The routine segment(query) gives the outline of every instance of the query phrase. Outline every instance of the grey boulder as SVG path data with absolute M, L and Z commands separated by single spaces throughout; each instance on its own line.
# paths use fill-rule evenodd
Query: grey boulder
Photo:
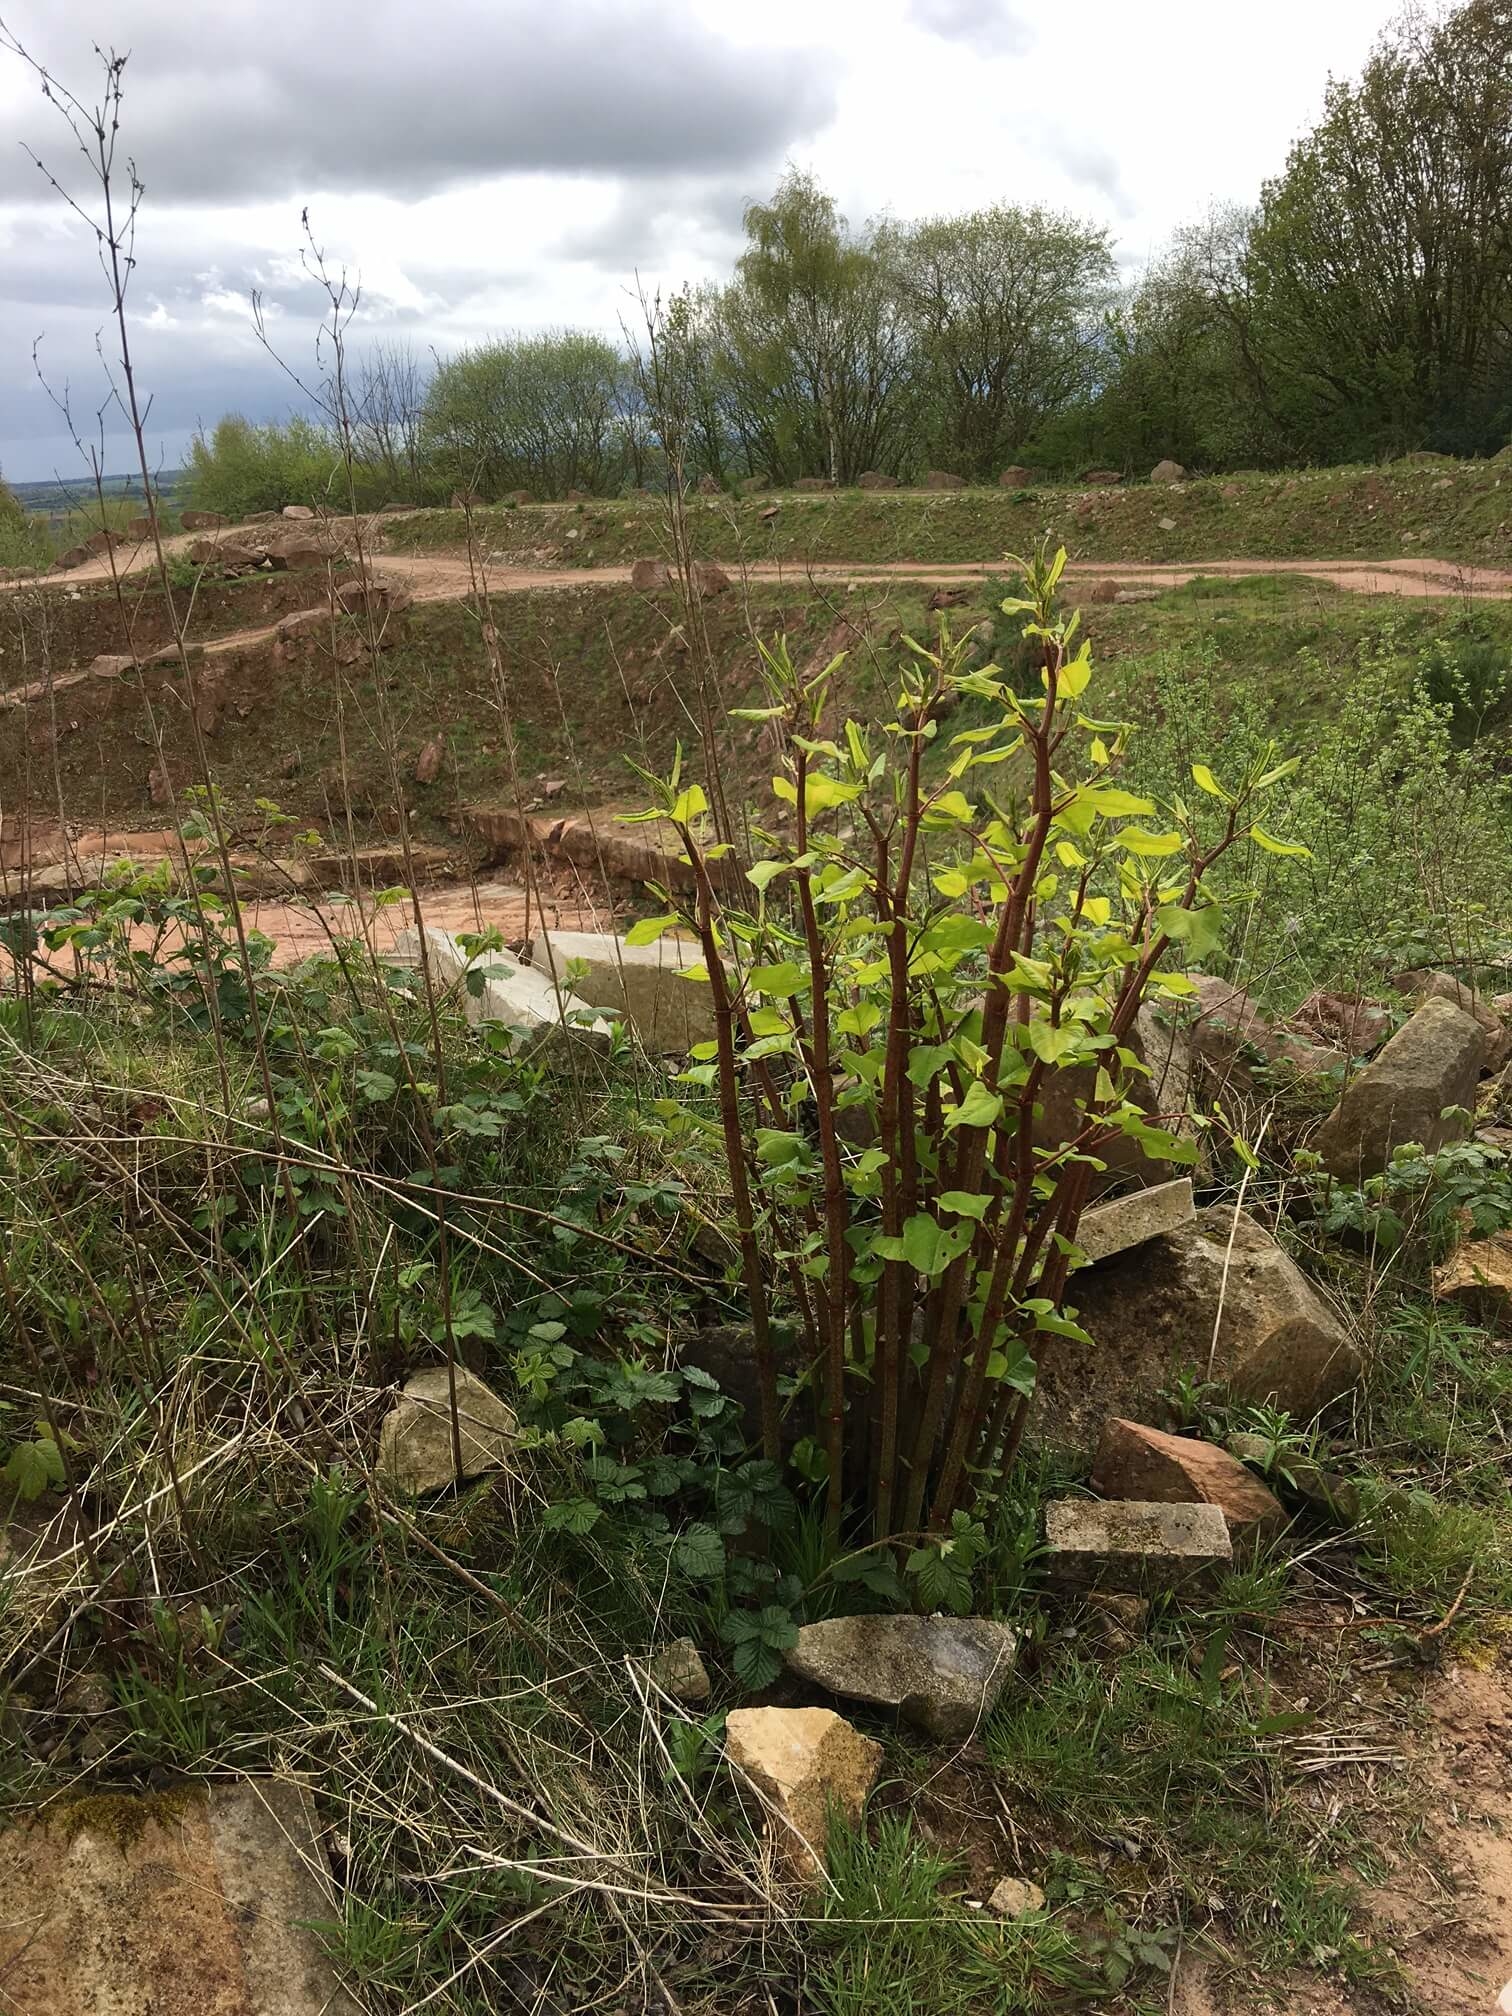
M 986 1619 L 904 1615 L 838 1617 L 801 1628 L 797 1644 L 783 1655 L 791 1671 L 839 1696 L 898 1710 L 902 1717 L 941 1741 L 960 1741 L 970 1736 L 989 1712 L 1014 1669 L 1018 1637 L 1010 1626 Z
M 1200 1212 L 1191 1223 L 1072 1277 L 1068 1296 L 1092 1344 L 1068 1338 L 1044 1341 L 1029 1432 L 1050 1447 L 1090 1456 L 1109 1414 L 1151 1423 L 1162 1419 L 1161 1394 L 1184 1368 L 1217 1382 L 1236 1399 L 1283 1408 L 1299 1421 L 1307 1421 L 1358 1380 L 1361 1358 L 1342 1327 L 1287 1254 L 1256 1220 L 1226 1204 Z
M 1334 1110 L 1317 1130 L 1312 1143 L 1330 1174 L 1352 1182 L 1385 1170 L 1396 1148 L 1414 1141 L 1430 1152 L 1469 1135 L 1474 1120 L 1444 1116 L 1447 1108 L 1460 1108 L 1473 1113 L 1478 1080 L 1488 1055 L 1487 1034 L 1473 1016 L 1450 1000 L 1428 998 L 1348 1087 Z

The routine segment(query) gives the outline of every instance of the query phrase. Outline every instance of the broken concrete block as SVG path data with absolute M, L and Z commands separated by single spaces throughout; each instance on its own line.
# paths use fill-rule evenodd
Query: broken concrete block
M 470 961 L 453 934 L 426 927 L 425 942 L 432 977 L 442 988 L 458 987 L 465 1016 L 471 1024 L 501 1023 L 515 1031 L 521 1043 L 531 1048 L 540 1041 L 568 1037 L 595 1047 L 607 1048 L 612 1036 L 609 1021 L 595 1015 L 578 997 L 557 987 L 547 973 L 522 964 L 506 951 L 485 952 Z M 418 964 L 420 953 L 419 934 L 411 927 L 397 935 L 393 957 L 401 963 Z M 477 992 L 467 981 L 468 972 L 484 976 Z
M 1436 1297 L 1457 1302 L 1478 1321 L 1495 1325 L 1512 1310 L 1512 1231 L 1502 1231 L 1483 1239 L 1469 1241 L 1456 1248 L 1444 1263 L 1436 1268 L 1432 1280 Z
M 731 1762 L 745 1772 L 769 1804 L 769 1834 L 778 1853 L 799 1881 L 814 1882 L 826 1869 L 829 1817 L 832 1810 L 852 1826 L 858 1825 L 882 1758 L 881 1745 L 859 1733 L 839 1715 L 827 1709 L 766 1707 L 733 1710 L 726 1719 L 725 1748 Z
M 1107 1589 L 1146 1594 L 1166 1592 L 1208 1581 L 1232 1566 L 1233 1552 L 1227 1524 L 1219 1507 L 1207 1503 L 1173 1504 L 1064 1498 L 1046 1506 L 1047 1569 L 1054 1584 L 1069 1590 Z
M 1072 1277 L 1069 1295 L 1092 1345 L 1060 1338 L 1042 1352 L 1029 1431 L 1044 1445 L 1090 1456 L 1110 1413 L 1134 1420 L 1159 1418 L 1160 1396 L 1180 1370 L 1194 1368 L 1244 1402 L 1277 1406 L 1305 1423 L 1358 1379 L 1360 1356 L 1342 1327 L 1282 1248 L 1252 1217 L 1220 1204 L 1201 1212 L 1191 1223 Z
M 1442 1117 L 1446 1108 L 1462 1108 L 1473 1113 L 1478 1079 L 1487 1057 L 1487 1035 L 1476 1020 L 1453 1002 L 1430 997 L 1391 1038 L 1370 1065 L 1350 1082 L 1333 1113 L 1322 1123 L 1311 1143 L 1333 1175 L 1352 1182 L 1384 1170 L 1397 1146 L 1414 1141 L 1430 1152 L 1469 1135 L 1473 1120 Z
M 1018 1636 L 1009 1625 L 985 1619 L 906 1615 L 868 1615 L 833 1618 L 800 1628 L 797 1644 L 783 1654 L 789 1669 L 835 1694 L 888 1707 L 941 1741 L 960 1742 L 971 1735 L 989 1712 L 1014 1669 Z
M 309 1795 L 294 1781 L 255 1777 L 209 1787 L 187 1786 L 145 1794 L 96 1795 L 62 1804 L 0 1834 L 0 2000 L 20 2016 L 178 2016 L 358 2016 L 310 1926 L 337 1913 Z
M 681 1637 L 670 1642 L 651 1656 L 646 1663 L 647 1676 L 656 1686 L 675 1700 L 689 1705 L 702 1703 L 710 1698 L 712 1687 L 709 1674 L 694 1640 L 690 1637 Z
M 987 1909 L 997 1917 L 1005 1919 L 1017 1919 L 1045 1908 L 1046 1898 L 1044 1891 L 1037 1885 L 1023 1879 L 1009 1876 L 999 1880 L 987 1900 Z
M 1095 1264 L 1131 1250 L 1157 1236 L 1177 1230 L 1195 1217 L 1191 1179 L 1183 1178 L 1132 1192 L 1086 1210 L 1080 1219 L 1074 1242 L 1086 1253 L 1089 1262 Z
M 685 971 L 703 965 L 699 947 L 667 936 L 651 944 L 631 946 L 614 934 L 550 930 L 539 935 L 529 950 L 532 965 L 570 986 L 576 999 L 628 1023 L 646 1050 L 656 1054 L 685 1054 L 696 1044 L 714 1038 L 713 992 L 707 982 L 681 978 Z
M 1116 1417 L 1106 1421 L 1090 1479 L 1092 1487 L 1105 1498 L 1149 1502 L 1215 1504 L 1224 1515 L 1235 1551 L 1252 1550 L 1281 1533 L 1287 1521 L 1279 1501 L 1228 1450 L 1192 1438 L 1167 1434 L 1135 1422 Z
M 481 1380 L 459 1365 L 455 1369 L 456 1403 L 462 1455 L 461 1478 L 457 1475 L 452 1428 L 451 1391 L 448 1369 L 444 1365 L 418 1372 L 407 1381 L 399 1401 L 384 1419 L 380 1432 L 378 1471 L 393 1487 L 410 1495 L 424 1495 L 460 1481 L 505 1468 L 517 1434 L 517 1420 L 511 1409 Z

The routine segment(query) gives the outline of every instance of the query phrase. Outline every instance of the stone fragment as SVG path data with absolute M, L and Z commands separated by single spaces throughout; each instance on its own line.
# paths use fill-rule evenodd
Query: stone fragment
M 136 661 L 130 654 L 101 654 L 92 660 L 88 668 L 88 677 L 114 679 L 135 670 Z
M 565 493 L 565 501 L 579 504 L 592 501 L 592 493 L 577 487 L 569 487 Z
M 112 1715 L 117 1705 L 114 1693 L 102 1675 L 91 1672 L 80 1673 L 65 1689 L 58 1700 L 59 1713 L 92 1718 Z
M 1443 1117 L 1446 1108 L 1474 1109 L 1478 1079 L 1487 1054 L 1486 1034 L 1474 1018 L 1452 1002 L 1434 998 L 1424 1002 L 1363 1071 L 1351 1081 L 1335 1109 L 1317 1131 L 1311 1144 L 1331 1174 L 1354 1182 L 1385 1169 L 1396 1147 L 1415 1141 L 1429 1152 L 1470 1133 L 1473 1120 Z
M 1494 1001 L 1488 1002 L 1471 987 L 1451 974 L 1439 970 L 1422 969 L 1396 975 L 1394 983 L 1400 992 L 1415 1000 L 1439 999 L 1450 1002 L 1472 1016 L 1487 1036 L 1485 1069 L 1497 1072 L 1512 1056 L 1512 1031 Z
M 1154 483 L 1165 484 L 1181 482 L 1186 479 L 1187 471 L 1180 463 L 1170 459 L 1164 459 L 1157 463 L 1151 472 L 1150 481 Z
M 1081 481 L 1087 485 L 1100 487 L 1116 485 L 1122 482 L 1122 472 L 1109 469 L 1089 469 L 1083 473 Z
M 671 568 L 665 561 L 648 558 L 634 560 L 631 570 L 631 587 L 638 591 L 647 592 L 669 587 L 672 582 Z
M 125 543 L 123 536 L 110 528 L 101 528 L 92 534 L 84 543 L 88 551 L 95 556 L 100 556 L 113 550 Z
M 1178 530 L 1177 521 L 1169 517 L 1164 517 L 1158 521 L 1158 529 L 1168 533 Z
M 1193 1053 L 1184 1027 L 1163 1021 L 1147 1003 L 1140 1008 L 1127 1046 L 1146 1067 L 1146 1074 L 1131 1074 L 1127 1084 L 1128 1097 L 1161 1126 L 1178 1136 L 1187 1131 Z M 1095 1091 L 1095 1073 L 1088 1067 L 1050 1073 L 1036 1126 L 1037 1143 L 1046 1147 L 1073 1139 L 1084 1124 L 1080 1107 Z M 1167 1181 L 1171 1164 L 1155 1159 L 1137 1142 L 1120 1134 L 1099 1148 L 1099 1158 L 1107 1168 L 1092 1177 L 1093 1194 L 1134 1181 L 1150 1185 Z
M 898 478 L 876 470 L 869 470 L 862 473 L 857 479 L 857 488 L 866 491 L 895 490 L 899 487 Z
M 837 487 L 834 479 L 811 476 L 803 476 L 795 480 L 792 486 L 795 491 L 807 493 L 833 491 Z
M 126 531 L 128 537 L 139 542 L 151 539 L 154 521 L 148 516 L 141 516 L 128 521 Z
M 783 1654 L 791 1671 L 835 1694 L 891 1708 L 938 1740 L 956 1742 L 967 1739 L 987 1716 L 1014 1669 L 1018 1636 L 1009 1625 L 986 1619 L 906 1615 L 869 1615 L 832 1618 L 800 1628 L 797 1644 Z
M 1193 1221 L 1195 1215 L 1191 1179 L 1185 1177 L 1137 1190 L 1090 1208 L 1082 1214 L 1074 1240 L 1092 1264 L 1106 1261 Z
M 550 930 L 534 940 L 528 951 L 532 966 L 550 974 L 583 1003 L 629 1023 L 645 1049 L 656 1054 L 683 1054 L 715 1034 L 712 990 L 707 982 L 683 979 L 682 973 L 703 963 L 700 948 L 665 935 L 650 945 L 632 946 L 613 934 Z
M 722 494 L 722 487 L 717 478 L 711 473 L 705 472 L 699 479 L 697 486 L 698 494 L 708 497 L 716 497 Z
M 1232 1567 L 1233 1552 L 1227 1524 L 1219 1507 L 1205 1503 L 1168 1504 L 1067 1498 L 1051 1501 L 1046 1508 L 1047 1568 L 1053 1582 L 1066 1590 L 1107 1589 L 1146 1594 L 1171 1591 L 1199 1582 L 1210 1582 L 1218 1572 Z
M 302 521 L 313 520 L 317 514 L 313 508 L 297 504 L 290 504 L 283 507 L 281 515 L 285 520 Z
M 533 504 L 535 500 L 532 493 L 527 489 L 518 488 L 505 494 L 502 501 L 506 504 L 518 507 Z
M 924 479 L 924 488 L 936 491 L 965 489 L 965 479 L 955 473 L 941 470 L 929 470 Z
M 474 1025 L 499 1022 L 516 1031 L 519 1041 L 529 1045 L 566 1036 L 604 1048 L 610 1041 L 610 1024 L 592 1013 L 578 997 L 557 987 L 547 973 L 521 963 L 505 950 L 482 953 L 470 961 L 453 934 L 426 927 L 426 950 L 432 976 L 444 988 L 458 987 L 465 1018 Z M 419 963 L 421 942 L 412 926 L 396 937 L 393 958 L 403 964 Z M 477 992 L 466 981 L 470 970 L 485 975 Z
M 728 592 L 732 586 L 731 577 L 724 568 L 711 561 L 694 561 L 692 571 L 694 588 L 699 595 L 706 598 L 713 598 Z
M 1246 990 L 1214 975 L 1193 975 L 1197 1013 L 1188 1027 L 1193 1049 L 1221 1085 L 1236 1083 L 1242 1091 L 1251 1085 L 1246 1061 L 1250 1054 L 1271 1065 L 1285 1063 L 1304 1073 L 1324 1073 L 1342 1060 L 1339 1053 L 1274 1028 L 1266 1013 Z
M 1073 1277 L 1069 1296 L 1092 1345 L 1061 1338 L 1043 1347 L 1029 1429 L 1048 1446 L 1090 1455 L 1109 1413 L 1136 1420 L 1158 1419 L 1162 1393 L 1183 1368 L 1210 1377 L 1239 1401 L 1277 1406 L 1304 1423 L 1357 1380 L 1360 1357 L 1342 1327 L 1277 1242 L 1249 1215 L 1215 1204 L 1184 1227 Z
M 1014 490 L 1032 487 L 1037 480 L 1035 471 L 1023 465 L 1010 465 L 1001 472 L 999 479 L 999 487 Z
M 70 571 L 86 564 L 92 556 L 87 545 L 78 545 L 59 555 L 53 563 L 54 568 L 61 571 Z
M 881 1745 L 859 1733 L 839 1715 L 828 1709 L 764 1707 L 733 1710 L 726 1719 L 725 1752 L 735 1766 L 744 1771 L 769 1804 L 769 1834 L 779 1854 L 799 1881 L 814 1882 L 826 1869 L 829 1821 L 832 1810 L 850 1826 L 859 1825 L 867 1796 L 881 1766 Z
M 1326 1045 L 1339 1048 L 1352 1057 L 1372 1053 L 1391 1033 L 1393 1017 L 1388 1009 L 1362 995 L 1337 993 L 1320 990 L 1309 995 L 1287 1019 L 1290 1025 L 1309 1037 L 1317 1037 Z
M 1282 1532 L 1287 1518 L 1278 1500 L 1227 1450 L 1194 1438 L 1171 1435 L 1118 1416 L 1106 1421 L 1089 1482 L 1104 1498 L 1166 1503 L 1205 1503 L 1215 1505 L 1224 1514 L 1235 1549 L 1253 1550 Z
M 1455 1301 L 1477 1320 L 1495 1326 L 1512 1310 L 1512 1231 L 1503 1230 L 1488 1237 L 1463 1243 L 1434 1271 L 1434 1293 L 1438 1298 Z
M 1084 1598 L 1087 1615 L 1085 1637 L 1094 1648 L 1110 1655 L 1121 1656 L 1128 1652 L 1145 1632 L 1150 1606 L 1147 1600 L 1136 1595 L 1111 1591 L 1088 1591 Z
M 446 755 L 446 740 L 444 734 L 439 733 L 426 740 L 415 763 L 414 778 L 416 783 L 427 786 L 435 783 L 441 775 Z
M 406 1382 L 396 1406 L 385 1416 L 380 1432 L 378 1470 L 399 1491 L 416 1497 L 505 1467 L 517 1433 L 516 1415 L 483 1382 L 460 1365 L 455 1368 L 456 1402 L 462 1454 L 461 1479 L 456 1471 L 448 1368 L 443 1365 L 418 1372 Z
M 647 1663 L 646 1671 L 650 1680 L 673 1699 L 688 1705 L 695 1705 L 709 1700 L 712 1690 L 710 1678 L 694 1639 L 682 1637 L 672 1641 L 655 1653 Z
M 208 532 L 222 529 L 229 521 L 225 515 L 214 511 L 185 510 L 181 513 L 180 522 L 184 532 Z
M 60 1805 L 0 1834 L 0 2001 L 19 2016 L 359 2016 L 355 2005 L 340 1986 L 313 1925 L 337 1913 L 309 1794 L 294 1781 L 255 1778 L 141 1794 L 94 1795 Z
M 999 1880 L 987 1900 L 987 1909 L 996 1916 L 1005 1919 L 1017 1919 L 1044 1909 L 1046 1904 L 1045 1892 L 1037 1885 L 1024 1879 L 1008 1876 Z

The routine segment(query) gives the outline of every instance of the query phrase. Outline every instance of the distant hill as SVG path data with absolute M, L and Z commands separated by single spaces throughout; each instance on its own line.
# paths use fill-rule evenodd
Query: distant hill
M 27 511 L 61 519 L 72 509 L 86 508 L 95 501 L 95 487 L 90 479 L 82 477 L 76 481 L 47 480 L 30 482 L 8 481 L 8 487 Z M 139 474 L 105 476 L 101 486 L 107 500 L 129 500 L 142 498 L 142 486 Z M 185 475 L 183 468 L 161 471 L 154 480 L 160 500 L 171 506 Z

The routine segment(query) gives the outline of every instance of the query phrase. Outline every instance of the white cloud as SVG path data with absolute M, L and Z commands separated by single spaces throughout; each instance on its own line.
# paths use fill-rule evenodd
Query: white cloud
M 247 296 L 259 289 L 282 352 L 309 377 L 322 302 L 300 265 L 303 207 L 332 262 L 363 282 L 363 308 L 350 340 L 397 333 L 442 350 L 506 329 L 576 323 L 615 334 L 638 272 L 649 288 L 723 274 L 737 249 L 742 208 L 768 195 L 787 160 L 813 169 L 851 217 L 926 215 L 1006 200 L 1069 208 L 1114 226 L 1121 263 L 1135 266 L 1214 199 L 1249 199 L 1320 107 L 1327 74 L 1355 70 L 1399 0 L 1271 0 L 1262 36 L 1250 15 L 1203 0 L 1080 0 L 1075 8 L 1031 9 L 1025 0 L 771 0 L 737 11 L 724 0 L 448 0 L 225 0 L 198 14 L 171 0 L 0 0 L 6 20 L 87 97 L 94 88 L 90 35 L 130 50 L 123 136 L 148 183 L 137 248 L 138 360 L 163 440 L 176 455 L 185 429 L 232 407 L 281 414 L 297 395 L 252 335 Z M 109 310 L 91 237 L 26 170 L 0 170 L 0 462 L 15 477 L 53 473 L 57 425 L 29 365 L 37 333 L 54 375 L 95 406 L 95 337 Z M 0 131 L 67 161 L 67 136 L 15 59 L 0 55 Z

